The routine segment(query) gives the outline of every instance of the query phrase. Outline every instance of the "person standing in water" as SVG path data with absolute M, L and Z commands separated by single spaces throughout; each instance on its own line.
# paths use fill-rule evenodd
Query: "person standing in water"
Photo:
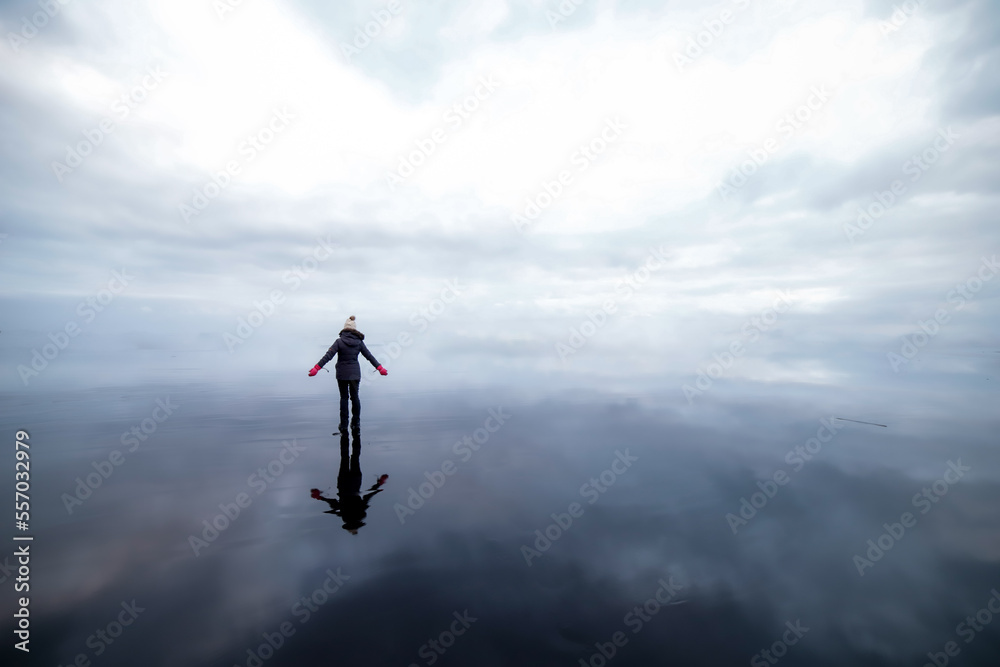
M 340 396 L 340 418 L 339 433 L 346 434 L 348 424 L 348 398 L 350 398 L 352 410 L 352 428 L 356 430 L 360 429 L 360 415 L 361 409 L 358 391 L 361 377 L 361 371 L 358 359 L 359 352 L 385 377 L 388 371 L 379 364 L 364 343 L 364 334 L 356 329 L 355 316 L 351 315 L 340 332 L 339 337 L 315 366 L 308 373 L 310 377 L 315 376 L 324 365 L 337 354 L 336 373 Z

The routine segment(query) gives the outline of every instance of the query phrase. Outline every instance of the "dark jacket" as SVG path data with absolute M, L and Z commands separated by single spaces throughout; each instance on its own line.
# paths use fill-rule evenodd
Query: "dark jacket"
M 363 342 L 365 335 L 355 330 L 345 329 L 340 332 L 340 336 L 328 350 L 318 363 L 321 368 L 337 354 L 336 371 L 336 379 L 341 380 L 361 380 L 361 370 L 358 360 L 359 352 L 376 368 L 380 365 Z

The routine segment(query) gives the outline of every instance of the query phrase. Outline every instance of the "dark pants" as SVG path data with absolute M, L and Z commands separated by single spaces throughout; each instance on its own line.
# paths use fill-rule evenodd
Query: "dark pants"
M 348 398 L 350 398 L 352 410 L 352 421 L 355 426 L 360 426 L 360 419 L 361 407 L 359 397 L 359 380 L 337 380 L 340 394 L 340 423 L 341 427 L 347 427 L 348 423 Z

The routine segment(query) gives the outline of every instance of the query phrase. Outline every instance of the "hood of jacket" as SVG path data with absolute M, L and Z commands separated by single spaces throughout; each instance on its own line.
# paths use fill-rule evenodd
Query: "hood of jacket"
M 364 334 L 356 330 L 344 329 L 339 334 L 344 343 L 352 347 L 360 347 L 361 341 L 364 341 Z

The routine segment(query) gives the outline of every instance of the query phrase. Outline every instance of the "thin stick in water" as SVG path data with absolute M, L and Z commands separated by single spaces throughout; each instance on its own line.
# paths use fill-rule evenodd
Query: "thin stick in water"
M 843 421 L 847 421 L 857 423 L 877 426 L 885 428 L 886 425 L 869 422 L 850 419 L 835 417 L 835 419 Z

